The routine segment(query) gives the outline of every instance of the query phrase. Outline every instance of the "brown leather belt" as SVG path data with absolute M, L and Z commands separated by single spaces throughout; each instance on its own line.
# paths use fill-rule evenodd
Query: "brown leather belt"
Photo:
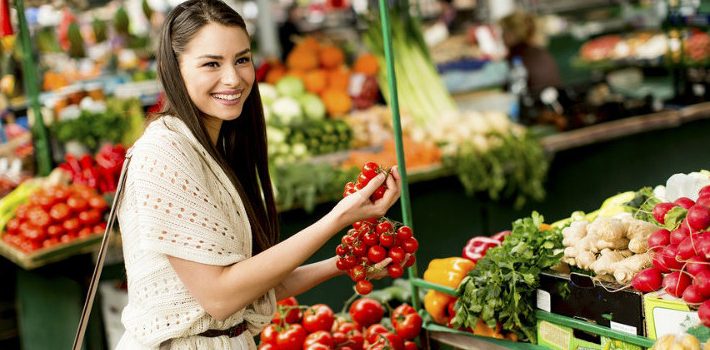
M 206 337 L 212 337 L 227 336 L 231 338 L 236 337 L 240 335 L 247 330 L 247 324 L 244 320 L 243 322 L 230 328 L 222 330 L 208 330 L 197 335 L 199 336 Z

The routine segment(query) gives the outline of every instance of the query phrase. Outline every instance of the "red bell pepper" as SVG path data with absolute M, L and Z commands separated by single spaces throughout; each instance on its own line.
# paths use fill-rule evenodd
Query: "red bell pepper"
M 473 238 L 469 240 L 463 249 L 462 257 L 466 258 L 474 262 L 476 262 L 485 256 L 486 251 L 492 247 L 496 247 L 501 245 L 506 236 L 510 234 L 510 231 L 503 231 L 491 237 L 479 236 Z

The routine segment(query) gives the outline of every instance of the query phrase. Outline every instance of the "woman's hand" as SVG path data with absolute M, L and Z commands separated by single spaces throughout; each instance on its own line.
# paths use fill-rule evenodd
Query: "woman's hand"
M 397 166 L 393 166 L 388 173 L 383 173 L 370 180 L 368 184 L 362 189 L 344 198 L 335 206 L 331 212 L 336 218 L 341 227 L 346 227 L 357 221 L 373 217 L 378 218 L 384 216 L 389 208 L 396 202 L 400 195 L 400 178 Z M 372 202 L 369 198 L 382 183 L 386 184 L 387 189 L 382 198 Z
M 387 268 L 392 261 L 392 260 L 389 256 L 378 263 L 374 265 L 367 269 L 367 279 L 373 280 L 378 280 L 388 276 L 388 272 Z M 412 254 L 406 253 L 404 260 L 399 264 L 404 268 L 407 262 L 412 258 Z

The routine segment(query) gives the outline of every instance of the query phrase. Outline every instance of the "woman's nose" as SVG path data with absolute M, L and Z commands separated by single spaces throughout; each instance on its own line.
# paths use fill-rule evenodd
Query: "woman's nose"
M 222 76 L 222 82 L 226 85 L 231 86 L 235 86 L 239 84 L 239 77 L 237 69 L 237 67 L 233 66 L 227 66 L 224 70 Z

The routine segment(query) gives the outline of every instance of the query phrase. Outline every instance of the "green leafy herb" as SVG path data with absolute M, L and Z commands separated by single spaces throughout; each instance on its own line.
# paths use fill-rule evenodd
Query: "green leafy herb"
M 664 223 L 665 228 L 671 231 L 675 230 L 681 223 L 687 214 L 687 210 L 682 207 L 678 206 L 674 207 L 667 212 L 665 216 L 665 225 Z
M 454 156 L 444 158 L 444 164 L 455 172 L 469 195 L 486 191 L 491 198 L 495 200 L 502 198 L 514 198 L 514 207 L 521 208 L 529 198 L 540 202 L 546 196 L 543 184 L 548 171 L 549 163 L 541 146 L 537 139 L 527 133 L 516 135 L 511 133 L 506 135 L 500 134 L 489 134 L 490 143 L 499 145 L 486 150 L 479 150 L 471 143 L 461 144 Z
M 503 330 L 514 332 L 523 340 L 535 341 L 535 329 L 534 300 L 539 282 L 539 274 L 559 262 L 563 252 L 561 230 L 553 228 L 547 231 L 540 231 L 544 218 L 534 211 L 531 217 L 517 220 L 513 224 L 512 232 L 504 241 L 502 246 L 489 249 L 484 257 L 462 282 L 457 289 L 459 300 L 456 304 L 456 315 L 453 321 L 456 327 L 474 327 L 480 318 L 490 327 L 500 324 Z
M 305 162 L 289 163 L 271 166 L 272 183 L 275 189 L 277 205 L 281 210 L 297 207 L 302 207 L 307 211 L 312 211 L 317 203 L 342 198 L 343 188 L 346 183 L 356 178 L 359 171 L 356 167 L 344 170 L 327 163 L 316 164 Z
M 630 207 L 637 208 L 637 209 L 633 214 L 635 218 L 641 220 L 653 223 L 655 223 L 655 220 L 652 214 L 653 209 L 656 204 L 660 203 L 660 199 L 656 198 L 651 187 L 644 187 L 636 192 L 635 198 L 631 201 L 625 204 Z

